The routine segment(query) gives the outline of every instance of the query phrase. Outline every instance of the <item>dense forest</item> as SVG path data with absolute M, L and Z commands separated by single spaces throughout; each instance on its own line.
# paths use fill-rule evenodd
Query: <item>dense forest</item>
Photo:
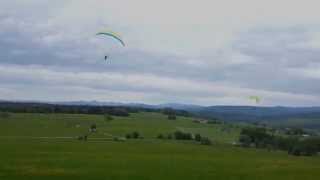
M 58 113 L 81 114 L 108 114 L 116 116 L 128 116 L 132 113 L 143 112 L 161 112 L 167 115 L 174 115 L 190 117 L 192 114 L 184 110 L 175 110 L 170 108 L 156 109 L 139 107 L 119 106 L 103 106 L 81 105 L 61 105 L 57 104 L 39 103 L 32 103 L 4 102 L 0 102 L 0 112 L 24 113 Z

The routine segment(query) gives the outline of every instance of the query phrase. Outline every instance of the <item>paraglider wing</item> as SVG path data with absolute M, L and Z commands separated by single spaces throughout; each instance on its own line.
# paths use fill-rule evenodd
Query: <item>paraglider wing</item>
M 250 96 L 249 98 L 250 100 L 254 100 L 257 104 L 260 103 L 261 99 L 259 96 Z
M 124 47 L 125 45 L 125 43 L 124 42 L 119 35 L 111 31 L 101 31 L 103 32 L 99 32 L 95 35 L 102 35 L 109 36 L 115 39 L 120 42 Z

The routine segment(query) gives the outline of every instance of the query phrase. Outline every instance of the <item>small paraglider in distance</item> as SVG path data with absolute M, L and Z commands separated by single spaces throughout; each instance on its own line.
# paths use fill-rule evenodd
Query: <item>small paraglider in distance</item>
M 255 107 L 254 105 L 253 110 L 258 118 L 260 118 L 261 112 L 260 114 L 260 109 L 259 109 L 256 107 L 260 105 L 257 105 L 261 102 L 261 98 L 258 96 L 250 96 L 249 98 L 250 100 L 255 102 Z
M 117 33 L 107 30 L 106 31 L 102 31 L 97 33 L 96 35 L 99 36 L 103 36 L 110 37 L 116 40 L 124 47 L 126 45 L 120 36 L 120 35 L 117 34 Z M 104 58 L 105 61 L 108 61 L 106 60 L 110 57 L 106 56 Z
M 253 101 L 257 104 L 259 104 L 261 102 L 261 98 L 258 96 L 249 96 L 249 99 Z

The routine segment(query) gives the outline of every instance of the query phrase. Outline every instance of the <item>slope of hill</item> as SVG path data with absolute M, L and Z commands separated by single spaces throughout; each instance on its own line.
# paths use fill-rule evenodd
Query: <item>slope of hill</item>
M 153 105 L 134 103 L 123 103 L 109 102 L 87 101 L 61 102 L 54 102 L 42 103 L 29 101 L 27 102 L 16 102 L 0 101 L 0 107 L 5 109 L 8 107 L 28 107 L 33 106 L 49 108 L 53 105 L 72 106 L 82 106 L 86 109 L 94 109 L 98 109 L 103 106 L 104 107 L 118 107 L 141 108 L 145 110 L 159 111 L 160 109 L 167 108 L 174 108 L 172 109 L 187 111 L 198 117 L 212 119 L 219 119 L 225 121 L 258 122 L 270 123 L 275 124 L 280 124 L 286 126 L 294 126 L 310 128 L 320 128 L 320 107 L 266 107 L 244 106 L 211 106 L 207 107 L 194 105 L 181 104 L 171 103 L 167 104 Z
M 130 179 L 137 180 L 146 179 L 161 180 L 165 179 L 170 180 L 182 179 L 187 180 L 210 179 L 223 179 L 236 180 L 240 179 L 253 180 L 257 179 L 264 180 L 289 180 L 296 179 L 313 180 L 320 175 L 320 166 L 314 166 L 320 163 L 319 157 L 299 157 L 289 156 L 286 152 L 276 151 L 268 151 L 260 149 L 234 147 L 230 145 L 230 141 L 238 138 L 239 128 L 225 125 L 201 124 L 192 122 L 192 118 L 179 117 L 175 120 L 169 120 L 163 114 L 151 112 L 143 112 L 141 113 L 133 113 L 128 117 L 116 117 L 111 121 L 106 121 L 102 115 L 69 114 L 48 114 L 24 113 L 12 114 L 7 118 L 0 117 L 0 179 L 9 180 L 25 180 L 30 179 L 34 180 L 51 179 L 67 180 L 72 179 L 82 180 L 89 179 L 93 180 L 108 179 L 115 179 L 119 180 Z M 176 130 L 182 130 L 187 132 L 200 133 L 211 138 L 215 143 L 210 146 L 201 145 L 193 141 L 161 140 L 155 138 L 158 133 L 170 133 Z M 137 130 L 144 138 L 118 142 L 112 141 L 111 135 L 116 136 L 122 136 Z M 97 127 L 97 132 L 89 137 L 87 141 L 79 141 L 75 137 L 87 132 L 93 122 Z M 229 132 L 221 130 L 229 127 Z
M 266 107 L 244 106 L 212 106 L 210 107 L 201 108 L 199 111 L 192 110 L 190 111 L 196 112 L 203 115 L 208 117 L 213 116 L 223 117 L 228 120 L 249 120 L 264 119 L 268 119 L 270 120 L 279 118 L 283 118 L 304 117 L 311 118 L 320 117 L 320 107 Z

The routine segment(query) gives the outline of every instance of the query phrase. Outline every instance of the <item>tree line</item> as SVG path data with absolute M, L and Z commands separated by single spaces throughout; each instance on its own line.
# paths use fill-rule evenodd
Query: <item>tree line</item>
M 277 136 L 270 132 L 265 128 L 258 128 L 249 127 L 242 129 L 241 134 L 239 138 L 240 145 L 245 147 L 266 148 L 269 150 L 283 150 L 288 152 L 288 154 L 299 156 L 301 155 L 308 156 L 316 155 L 320 150 L 320 137 L 305 137 L 289 135 Z
M 160 139 L 169 139 L 182 140 L 193 140 L 200 143 L 200 144 L 205 145 L 211 145 L 212 143 L 212 141 L 207 137 L 200 135 L 199 133 L 195 134 L 190 133 L 177 130 L 172 134 L 168 134 L 167 136 L 163 134 L 158 134 L 157 138 Z
M 187 111 L 181 110 L 176 110 L 168 108 L 160 109 L 145 108 L 141 107 L 121 106 L 103 106 L 81 105 L 61 105 L 57 104 L 37 103 L 32 103 L 10 102 L 0 102 L 0 112 L 23 113 L 55 113 L 78 114 L 109 114 L 115 116 L 128 116 L 132 113 L 145 112 L 157 112 L 165 114 L 170 116 L 170 118 L 175 118 L 175 116 L 186 116 L 188 117 L 193 115 Z

